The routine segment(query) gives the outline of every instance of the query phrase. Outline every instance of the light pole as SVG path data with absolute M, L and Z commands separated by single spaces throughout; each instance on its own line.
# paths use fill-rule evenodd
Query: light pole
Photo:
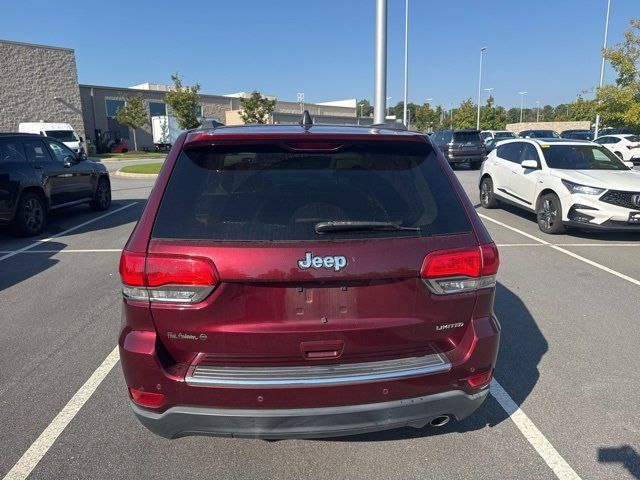
M 610 9 L 611 0 L 608 0 L 607 5 L 607 9 L 605 25 L 605 30 L 602 55 L 600 76 L 599 83 L 599 88 L 602 88 L 603 82 L 605 63 L 604 49 L 606 49 L 607 43 L 608 29 Z M 599 128 L 600 120 L 600 116 L 598 112 L 596 116 L 594 135 L 594 139 L 598 137 Z
M 529 92 L 523 91 L 517 93 L 521 95 L 520 120 L 520 123 L 524 122 L 523 121 L 523 112 L 524 100 L 524 96 Z
M 385 124 L 386 97 L 387 63 L 387 0 L 376 0 L 375 35 L 375 63 L 374 102 L 374 124 Z
M 482 47 L 480 50 L 480 64 L 479 69 L 478 90 L 478 94 L 477 99 L 478 97 L 477 114 L 477 120 L 476 129 L 479 130 L 480 128 L 480 101 L 481 93 L 482 71 L 483 55 L 487 47 Z
M 539 122 L 539 103 L 540 103 L 537 99 L 536 101 L 536 122 Z
M 409 0 L 405 0 L 405 41 L 404 64 L 404 100 L 403 117 L 403 121 L 404 125 L 408 127 L 408 60 L 408 39 L 409 17 Z

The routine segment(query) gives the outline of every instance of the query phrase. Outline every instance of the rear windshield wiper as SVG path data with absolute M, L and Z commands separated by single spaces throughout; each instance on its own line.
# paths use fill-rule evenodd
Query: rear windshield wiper
M 319 234 L 331 232 L 362 231 L 411 231 L 420 232 L 420 227 L 407 227 L 399 225 L 395 223 L 389 222 L 359 221 L 327 221 L 325 222 L 320 222 L 315 225 L 315 232 Z

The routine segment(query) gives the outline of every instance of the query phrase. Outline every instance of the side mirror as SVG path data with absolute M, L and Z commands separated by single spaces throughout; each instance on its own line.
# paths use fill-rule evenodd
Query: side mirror
M 82 136 L 79 136 L 79 142 L 82 142 L 80 143 L 84 142 L 84 140 Z
M 628 167 L 631 169 L 635 168 L 634 167 L 634 163 L 630 161 L 624 161 L 623 163 Z
M 64 157 L 63 163 L 65 168 L 69 168 L 75 163 L 76 159 L 69 155 L 69 156 Z
M 521 162 L 521 166 L 525 169 L 537 169 L 538 167 L 538 162 L 535 160 L 525 160 Z

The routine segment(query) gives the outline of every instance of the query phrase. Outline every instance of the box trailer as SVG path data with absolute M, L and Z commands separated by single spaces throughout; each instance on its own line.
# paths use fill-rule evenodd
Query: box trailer
M 155 147 L 159 150 L 168 150 L 176 140 L 180 134 L 184 131 L 179 128 L 176 118 L 170 115 L 164 115 L 162 116 L 156 116 L 152 117 L 152 134 Z

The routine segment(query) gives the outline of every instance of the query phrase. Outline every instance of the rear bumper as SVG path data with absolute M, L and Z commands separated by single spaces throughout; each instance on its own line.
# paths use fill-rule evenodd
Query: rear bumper
M 409 426 L 422 427 L 435 418 L 444 415 L 452 416 L 459 420 L 469 416 L 483 403 L 489 392 L 487 388 L 481 392 L 471 395 L 459 390 L 450 391 L 419 397 L 379 403 L 315 408 L 283 409 L 233 409 L 180 406 L 172 407 L 162 413 L 156 413 L 145 410 L 131 403 L 133 410 L 139 421 L 151 431 L 163 437 L 172 438 L 190 435 L 201 435 L 274 439 L 297 438 L 315 438 L 351 435 Z
M 477 162 L 481 162 L 486 159 L 486 155 L 482 154 L 462 154 L 464 153 L 449 154 L 445 153 L 445 157 L 449 163 L 454 163 Z

